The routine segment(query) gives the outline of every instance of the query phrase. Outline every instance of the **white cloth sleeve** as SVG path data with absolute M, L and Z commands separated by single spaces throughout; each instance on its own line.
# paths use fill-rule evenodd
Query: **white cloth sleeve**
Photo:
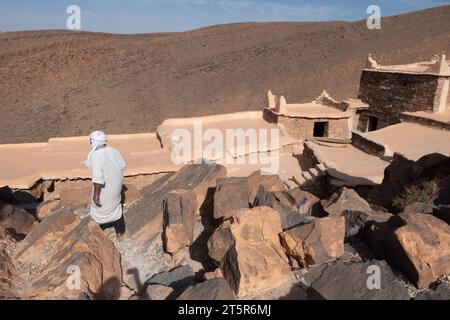
M 125 162 L 123 158 L 119 152 L 119 156 L 121 164 L 123 170 L 125 171 L 127 167 Z
M 91 158 L 91 168 L 92 178 L 92 182 L 95 183 L 103 185 L 105 183 L 104 178 L 103 172 L 100 160 L 96 154 L 94 153 Z

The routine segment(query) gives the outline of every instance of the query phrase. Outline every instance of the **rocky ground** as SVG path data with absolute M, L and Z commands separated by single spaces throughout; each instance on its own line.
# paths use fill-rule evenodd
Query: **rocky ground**
M 450 219 L 450 158 L 433 153 L 414 162 L 397 157 L 388 168 L 382 184 L 369 190 L 343 188 L 333 189 L 324 180 L 320 194 L 305 187 L 288 188 L 277 176 L 262 175 L 257 171 L 247 177 L 228 177 L 225 167 L 218 165 L 187 165 L 177 172 L 163 175 L 128 196 L 124 205 L 127 235 L 119 241 L 112 229 L 103 232 L 89 216 L 89 196 L 64 197 L 42 203 L 33 214 L 22 209 L 17 196 L 2 190 L 0 212 L 0 298 L 7 299 L 291 299 L 299 300 L 322 299 L 366 299 L 395 300 L 450 299 Z
M 377 61 L 385 65 L 427 61 L 435 54 L 450 53 L 450 5 L 414 13 L 391 17 L 383 17 L 381 30 L 367 30 L 366 21 L 348 22 L 294 23 L 248 23 L 215 26 L 187 32 L 158 34 L 121 35 L 56 30 L 50 31 L 10 32 L 0 33 L 0 125 L 2 132 L 0 143 L 41 142 L 53 137 L 88 135 L 91 131 L 100 128 L 108 133 L 130 133 L 154 131 L 159 124 L 169 118 L 219 114 L 250 110 L 260 110 L 267 105 L 267 92 L 270 88 L 276 95 L 284 95 L 289 102 L 309 102 L 325 89 L 338 100 L 357 96 L 360 74 L 369 53 L 373 54 Z

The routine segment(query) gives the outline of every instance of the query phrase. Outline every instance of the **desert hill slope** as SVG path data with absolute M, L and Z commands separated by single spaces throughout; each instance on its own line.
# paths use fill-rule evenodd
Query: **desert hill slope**
M 404 15 L 382 18 L 382 30 L 367 30 L 365 21 L 350 22 L 290 23 L 250 23 L 223 25 L 180 33 L 125 35 L 64 31 L 60 30 L 0 33 L 0 143 L 36 142 L 45 141 L 50 137 L 88 134 L 93 129 L 102 129 L 109 133 L 149 132 L 166 118 L 204 115 L 249 110 L 260 110 L 266 103 L 266 93 L 269 88 L 276 94 L 284 94 L 288 101 L 306 101 L 316 96 L 325 88 L 335 98 L 356 97 L 360 74 L 368 53 L 372 53 L 381 64 L 405 63 L 429 59 L 434 54 L 450 53 L 450 5 Z

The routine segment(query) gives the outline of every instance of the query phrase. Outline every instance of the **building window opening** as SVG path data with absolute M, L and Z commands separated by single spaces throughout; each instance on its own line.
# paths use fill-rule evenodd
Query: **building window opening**
M 328 134 L 328 122 L 315 122 L 314 125 L 313 136 L 316 137 L 326 137 Z
M 368 125 L 367 130 L 368 132 L 377 130 L 378 126 L 378 119 L 377 117 L 369 116 L 368 119 Z

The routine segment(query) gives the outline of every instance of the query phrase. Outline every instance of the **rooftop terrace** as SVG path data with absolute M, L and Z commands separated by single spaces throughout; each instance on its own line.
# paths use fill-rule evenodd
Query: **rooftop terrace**
M 256 145 L 250 146 L 247 139 L 242 150 L 235 149 L 229 150 L 233 157 L 241 157 L 252 151 L 260 153 L 268 151 L 281 149 L 284 145 L 292 144 L 295 140 L 276 125 L 265 122 L 262 118 L 262 112 L 242 112 L 238 113 L 198 118 L 170 119 L 164 122 L 158 129 L 158 133 L 152 133 L 113 135 L 108 136 L 109 145 L 118 149 L 128 166 L 124 176 L 132 176 L 174 171 L 178 170 L 183 164 L 174 163 L 171 153 L 172 149 L 171 132 L 176 129 L 182 128 L 193 134 L 193 125 L 195 121 L 201 121 L 204 131 L 210 128 L 216 129 L 225 136 L 225 129 L 280 129 L 280 144 L 272 145 L 269 132 L 267 147 Z M 81 137 L 57 138 L 51 139 L 46 143 L 14 144 L 0 145 L 0 187 L 5 186 L 15 189 L 31 189 L 39 180 L 90 179 L 90 173 L 83 163 L 89 151 L 89 139 L 86 135 Z M 263 165 L 256 163 L 246 169 L 230 165 L 230 169 L 236 173 L 259 169 Z M 204 149 L 210 142 L 206 142 L 200 147 Z M 194 152 L 189 160 L 194 160 Z M 285 162 L 289 160 L 283 158 Z
M 401 65 L 381 65 L 369 54 L 366 66 L 364 70 L 386 72 L 401 73 L 424 74 L 428 74 L 444 76 L 450 76 L 450 61 L 446 59 L 445 55 L 438 56 L 438 55 L 433 56 L 430 61 L 419 62 Z
M 391 156 L 395 153 L 399 154 L 408 159 L 416 161 L 423 156 L 432 153 L 439 153 L 450 156 L 450 131 L 442 130 L 412 123 L 400 123 L 377 130 L 359 134 L 364 138 L 379 145 L 384 147 L 386 156 Z

